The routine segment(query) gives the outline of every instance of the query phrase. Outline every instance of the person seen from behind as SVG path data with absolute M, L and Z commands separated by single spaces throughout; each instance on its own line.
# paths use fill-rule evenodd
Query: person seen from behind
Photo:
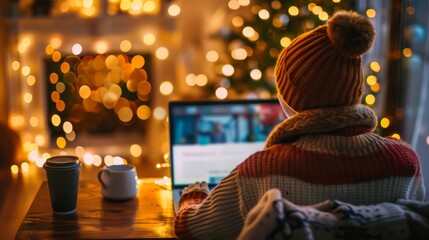
M 374 132 L 377 124 L 377 117 L 371 109 L 361 104 L 364 88 L 361 64 L 361 56 L 371 48 L 375 37 L 374 27 L 369 20 L 355 12 L 339 11 L 326 24 L 296 37 L 289 46 L 283 49 L 278 57 L 275 69 L 275 79 L 279 100 L 288 118 L 277 126 L 270 134 L 263 150 L 255 153 L 243 161 L 210 192 L 205 183 L 191 184 L 183 191 L 175 221 L 175 233 L 181 239 L 236 239 L 248 213 L 269 189 L 276 188 L 282 192 L 283 197 L 297 205 L 312 205 L 331 199 L 358 205 L 376 204 L 384 202 L 393 202 L 399 199 L 423 200 L 425 195 L 421 170 L 418 156 L 411 146 L 403 141 L 389 137 L 381 137 Z

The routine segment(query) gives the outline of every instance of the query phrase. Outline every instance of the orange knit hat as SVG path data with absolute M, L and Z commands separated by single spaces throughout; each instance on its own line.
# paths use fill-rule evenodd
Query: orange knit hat
M 371 48 L 375 35 L 374 27 L 368 19 L 354 12 L 339 11 L 324 25 L 303 34 L 294 39 L 291 44 L 280 53 L 275 69 L 276 84 L 278 93 L 291 108 L 297 111 L 316 108 L 348 106 L 360 103 L 364 89 L 360 56 Z

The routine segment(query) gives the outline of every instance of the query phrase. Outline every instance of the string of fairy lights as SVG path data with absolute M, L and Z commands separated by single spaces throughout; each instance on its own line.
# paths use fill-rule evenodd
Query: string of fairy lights
M 147 102 L 155 94 L 160 94 L 166 97 L 170 96 L 176 91 L 174 81 L 164 81 L 159 84 L 159 89 L 154 89 L 151 80 L 145 69 L 146 58 L 142 55 L 133 55 L 129 54 L 133 49 L 133 43 L 127 39 L 120 41 L 120 54 L 108 54 L 109 48 L 106 41 L 97 41 L 91 47 L 76 43 L 71 48 L 72 55 L 63 56 L 62 39 L 54 36 L 45 47 L 45 53 L 51 61 L 60 64 L 60 73 L 48 72 L 50 85 L 54 90 L 49 93 L 51 102 L 55 105 L 56 113 L 49 116 L 50 124 L 60 129 L 64 134 L 55 139 L 56 147 L 60 150 L 64 150 L 69 142 L 73 142 L 77 134 L 73 123 L 63 118 L 61 113 L 67 107 L 63 97 L 68 82 L 74 84 L 78 98 L 81 100 L 84 112 L 96 112 L 99 107 L 113 111 L 121 122 L 127 123 L 136 118 L 143 121 L 153 118 L 159 121 L 166 121 L 166 109 L 160 106 L 152 108 Z M 237 97 L 230 77 L 239 71 L 232 63 L 221 62 L 221 52 L 215 49 L 210 49 L 205 52 L 206 61 L 214 66 L 213 70 L 221 76 L 221 80 L 208 78 L 209 74 L 199 73 L 186 73 L 185 78 L 177 81 L 182 81 L 188 86 L 208 91 L 218 99 L 224 99 Z M 230 11 L 238 11 L 245 7 L 253 7 L 252 14 L 263 20 L 270 20 L 274 27 L 283 26 L 305 11 L 316 16 L 324 23 L 330 17 L 322 6 L 312 2 L 305 6 L 290 6 L 284 15 L 273 16 L 268 8 L 257 6 L 251 0 L 230 0 L 227 5 Z M 161 0 L 109 0 L 106 7 L 108 15 L 128 14 L 133 15 L 147 14 L 154 15 L 161 14 Z M 11 166 L 11 173 L 28 172 L 32 163 L 41 168 L 51 154 L 47 152 L 40 152 L 40 146 L 45 145 L 47 140 L 43 135 L 34 134 L 32 140 L 23 141 L 23 148 L 27 155 L 28 160 L 18 165 Z M 95 17 L 99 15 L 102 1 L 90 0 L 57 1 L 52 10 L 54 16 L 76 13 L 81 17 Z M 382 91 L 380 75 L 384 66 L 378 61 L 369 59 L 365 79 L 366 91 L 363 102 L 369 106 L 374 106 L 378 100 L 378 94 Z M 32 74 L 32 68 L 18 59 L 12 59 L 10 64 L 12 71 L 19 73 L 24 82 L 22 93 L 22 100 L 29 110 L 34 100 L 32 89 L 40 79 Z M 104 165 L 122 164 L 128 161 L 120 156 L 107 155 L 102 156 L 88 152 L 83 146 L 76 146 L 73 153 L 82 158 L 85 165 L 99 166 Z M 242 37 L 256 43 L 263 34 L 258 32 L 254 27 L 245 24 L 242 16 L 231 17 L 231 26 L 241 29 Z M 169 58 L 171 49 L 164 46 L 155 47 L 158 40 L 156 34 L 150 32 L 144 34 L 142 41 L 147 46 L 153 46 L 155 59 L 162 61 Z M 27 119 L 23 114 L 11 114 L 9 122 L 13 129 L 37 128 L 42 120 L 33 115 Z M 252 54 L 253 49 L 247 46 L 231 43 L 228 49 L 231 58 L 237 61 L 246 61 Z M 21 58 L 30 58 L 26 51 L 34 45 L 34 39 L 23 34 L 19 39 L 16 50 Z M 273 68 L 263 69 L 253 68 L 249 73 L 250 78 L 256 82 L 265 78 L 272 81 L 273 76 L 268 73 Z M 165 9 L 169 17 L 181 17 L 181 7 L 177 2 L 171 1 Z M 143 154 L 142 145 L 132 143 L 129 147 L 130 156 L 138 158 Z M 248 92 L 245 97 L 269 98 L 275 95 L 267 90 L 258 93 Z M 380 115 L 378 124 L 382 128 L 388 128 L 393 120 Z M 375 19 L 379 14 L 376 9 L 368 8 L 364 14 L 370 19 Z M 164 154 L 164 162 L 156 164 L 156 168 L 168 167 L 169 154 L 167 150 Z M 277 45 L 287 47 L 294 38 L 284 36 Z M 84 49 L 92 48 L 96 55 L 85 57 L 80 56 Z M 281 1 L 271 1 L 271 7 L 276 9 L 283 8 Z M 411 48 L 404 48 L 402 53 L 408 59 L 413 53 Z M 136 95 L 136 101 L 126 98 L 123 91 L 127 91 Z M 268 54 L 275 59 L 280 49 L 271 49 Z M 72 76 L 69 80 L 59 81 L 63 77 L 68 75 Z M 337 4 L 342 0 L 332 0 L 332 4 Z M 392 137 L 401 138 L 396 132 Z M 316 26 L 308 24 L 308 29 Z M 426 142 L 429 144 L 429 135 Z

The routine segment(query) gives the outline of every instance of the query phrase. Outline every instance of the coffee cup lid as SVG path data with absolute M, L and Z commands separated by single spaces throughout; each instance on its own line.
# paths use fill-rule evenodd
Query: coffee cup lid
M 47 159 L 45 163 L 45 167 L 59 167 L 63 168 L 72 167 L 79 165 L 80 165 L 80 163 L 77 156 L 65 155 L 67 156 L 58 156 L 52 157 Z

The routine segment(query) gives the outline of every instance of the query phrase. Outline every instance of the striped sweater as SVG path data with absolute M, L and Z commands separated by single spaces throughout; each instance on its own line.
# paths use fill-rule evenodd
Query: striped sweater
M 328 199 L 334 199 L 357 205 L 374 204 L 385 202 L 393 202 L 398 199 L 424 200 L 424 188 L 418 156 L 410 146 L 401 140 L 381 137 L 373 132 L 377 121 L 376 117 L 371 109 L 362 105 L 348 107 L 303 111 L 279 124 L 271 133 L 267 140 L 265 149 L 250 156 L 238 166 L 209 194 L 199 191 L 194 191 L 182 196 L 175 222 L 175 232 L 180 239 L 235 239 L 240 232 L 246 215 L 257 203 L 267 190 L 274 188 L 282 190 L 283 197 L 296 204 L 303 205 L 315 204 Z

